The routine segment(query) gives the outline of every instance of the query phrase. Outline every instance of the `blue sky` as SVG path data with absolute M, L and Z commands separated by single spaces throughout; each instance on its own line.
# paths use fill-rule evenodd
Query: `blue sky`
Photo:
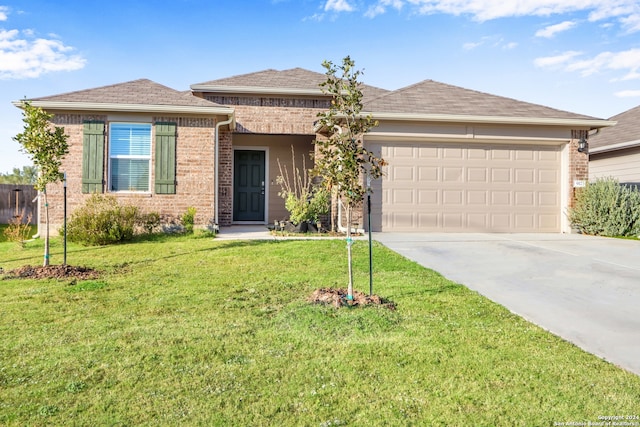
M 322 72 L 321 62 L 326 59 L 338 62 L 348 54 L 356 61 L 366 83 L 392 90 L 429 79 L 605 119 L 640 104 L 640 2 L 636 0 L 279 0 L 246 1 L 232 0 L 137 0 L 100 2 L 35 0 L 0 0 L 0 173 L 30 164 L 11 138 L 22 130 L 21 112 L 10 101 L 62 93 L 143 78 L 147 78 L 182 91 L 195 83 L 271 68 L 284 69 L 299 67 Z

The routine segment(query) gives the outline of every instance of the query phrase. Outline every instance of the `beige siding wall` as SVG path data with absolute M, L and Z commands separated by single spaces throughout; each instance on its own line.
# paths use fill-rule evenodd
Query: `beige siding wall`
M 177 123 L 177 195 L 153 194 L 155 141 L 152 133 L 152 150 L 150 171 L 151 175 L 151 191 L 147 193 L 106 193 L 116 195 L 121 202 L 135 204 L 144 212 L 157 212 L 163 215 L 181 216 L 190 205 L 197 209 L 196 221 L 197 225 L 204 225 L 213 216 L 214 186 L 213 176 L 215 119 L 211 117 L 160 116 L 138 115 L 92 115 L 76 113 L 55 112 L 54 123 L 64 127 L 68 137 L 69 153 L 64 159 L 60 170 L 66 171 L 68 176 L 67 199 L 69 215 L 86 201 L 90 194 L 82 194 L 82 168 L 83 120 L 104 120 L 107 126 L 110 119 L 131 121 L 152 122 L 168 121 Z M 53 228 L 59 228 L 63 221 L 63 187 L 61 183 L 48 186 L 48 196 L 50 208 L 50 220 Z M 105 146 L 105 157 L 104 180 L 108 183 L 108 137 Z
M 597 154 L 591 154 L 589 162 L 589 177 L 591 181 L 597 178 L 613 177 L 621 183 L 640 183 L 640 146 L 636 148 Z

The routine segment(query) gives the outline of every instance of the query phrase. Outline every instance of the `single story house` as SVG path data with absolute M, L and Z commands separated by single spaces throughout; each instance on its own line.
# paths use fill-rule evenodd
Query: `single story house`
M 609 119 L 618 123 L 611 128 L 604 128 L 590 138 L 589 161 L 589 176 L 592 181 L 598 178 L 612 177 L 616 179 L 622 184 L 640 186 L 640 105 L 615 116 Z
M 61 167 L 67 174 L 69 212 L 83 203 L 92 192 L 110 193 L 147 211 L 179 216 L 191 205 L 197 209 L 196 223 L 201 225 L 211 221 L 223 226 L 235 224 L 265 224 L 288 218 L 280 192 L 278 164 L 302 166 L 302 157 L 314 152 L 316 114 L 327 109 L 330 99 L 318 88 L 326 75 L 298 68 L 281 71 L 269 70 L 194 84 L 184 93 L 145 79 L 57 95 L 29 99 L 32 104 L 54 114 L 54 123 L 65 128 L 71 148 Z M 588 139 L 590 132 L 614 124 L 608 121 L 427 80 L 395 91 L 363 85 L 364 109 L 381 123 L 364 137 L 366 146 L 388 160 L 385 176 L 373 183 L 371 228 L 376 231 L 511 232 L 570 232 L 566 211 L 573 201 L 574 182 L 588 179 L 588 154 L 578 151 L 579 141 Z M 53 184 L 48 192 L 52 225 L 62 223 L 63 186 Z M 292 160 L 291 147 L 298 157 Z

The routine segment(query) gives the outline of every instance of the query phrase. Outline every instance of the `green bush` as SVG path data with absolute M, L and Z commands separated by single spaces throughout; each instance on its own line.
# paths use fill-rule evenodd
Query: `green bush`
M 130 240 L 134 235 L 134 231 L 138 218 L 138 207 L 130 205 L 120 205 L 114 196 L 94 194 L 84 204 L 73 213 L 67 225 L 67 237 L 69 241 L 87 245 L 105 245 Z
M 638 236 L 640 232 L 640 192 L 636 189 L 622 186 L 613 178 L 595 180 L 577 193 L 575 206 L 569 212 L 569 218 L 573 226 L 585 234 L 608 236 Z
M 181 220 L 182 224 L 184 227 L 186 233 L 193 233 L 195 221 L 196 209 L 195 207 L 188 207 L 186 212 L 182 215 Z
M 150 212 L 148 213 L 140 214 L 137 221 L 146 234 L 150 234 L 159 229 L 161 224 L 161 218 L 159 213 L 155 212 Z

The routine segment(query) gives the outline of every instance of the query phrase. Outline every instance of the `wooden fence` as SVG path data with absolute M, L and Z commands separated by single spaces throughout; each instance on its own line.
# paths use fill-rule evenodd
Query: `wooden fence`
M 20 214 L 24 210 L 23 222 L 25 222 L 30 213 L 32 217 L 31 224 L 37 224 L 37 201 L 33 201 L 37 195 L 37 191 L 30 185 L 0 184 L 0 224 L 7 224 L 13 218 Z

